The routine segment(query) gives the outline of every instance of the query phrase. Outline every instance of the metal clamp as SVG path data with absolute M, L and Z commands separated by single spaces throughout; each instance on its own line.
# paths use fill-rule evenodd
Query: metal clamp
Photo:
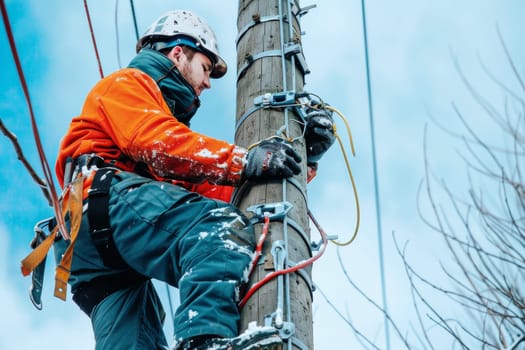
M 29 291 L 29 295 L 30 299 L 33 304 L 38 310 L 42 310 L 42 299 L 41 299 L 45 270 L 47 255 L 46 255 L 40 264 L 36 266 L 32 272 L 31 279 L 31 285 Z M 51 217 L 40 221 L 35 225 L 34 230 L 35 235 L 33 239 L 30 244 L 32 249 L 36 249 L 46 238 L 51 232 L 54 225 L 54 217 Z
M 275 327 L 279 329 L 283 328 L 284 324 L 283 315 L 284 303 L 283 299 L 284 293 L 284 285 L 283 276 L 280 274 L 277 278 L 277 305 L 274 318 Z M 271 253 L 274 261 L 275 271 L 279 271 L 284 270 L 287 253 L 285 242 L 281 240 L 276 240 L 278 241 L 274 241 L 271 249 Z
M 323 242 L 322 238 L 321 240 L 317 242 L 313 241 L 310 244 L 311 250 L 314 251 L 319 251 L 324 242 Z M 326 236 L 326 240 L 336 240 L 340 237 L 339 236 L 334 234 L 335 235 L 328 235 Z
M 255 61 L 262 58 L 269 57 L 281 57 L 282 55 L 282 51 L 278 49 L 276 50 L 272 50 L 264 51 L 254 55 L 248 55 L 246 56 L 244 65 L 242 66 L 238 69 L 237 80 L 241 79 L 240 78 L 245 72 L 252 64 Z
M 267 93 L 254 98 L 254 105 L 250 108 L 237 120 L 235 128 L 237 131 L 244 121 L 251 115 L 260 109 L 267 108 L 273 108 L 292 107 L 294 112 L 295 112 L 303 119 L 306 117 L 305 113 L 301 111 L 297 103 L 297 99 L 306 99 L 310 94 L 306 92 L 296 92 L 292 90 L 279 92 Z M 304 101 L 300 104 L 306 103 Z
M 279 92 L 271 93 L 266 93 L 255 98 L 254 101 L 254 105 L 259 106 L 263 108 L 274 107 L 280 107 L 294 104 L 297 96 L 296 92 L 292 90 L 288 91 Z
M 305 59 L 302 48 L 300 44 L 293 42 L 284 44 L 284 51 L 279 49 L 260 52 L 254 55 L 248 54 L 245 59 L 245 63 L 238 69 L 237 80 L 241 78 L 247 69 L 251 66 L 253 62 L 259 59 L 270 57 L 279 57 L 283 56 L 287 59 L 291 59 L 291 57 L 297 57 L 298 62 L 301 70 L 304 75 L 309 74 L 310 72 Z
M 296 57 L 301 70 L 304 75 L 309 74 L 310 72 L 305 59 L 301 45 L 297 43 L 291 42 L 290 43 L 286 43 L 284 47 L 284 53 L 286 58 L 289 59 L 292 57 Z
M 247 211 L 254 213 L 254 216 L 251 218 L 252 224 L 258 223 L 263 221 L 265 216 L 268 215 L 271 220 L 283 220 L 284 218 L 293 206 L 291 203 L 284 201 L 286 202 L 267 203 L 255 205 L 248 207 Z
M 295 325 L 291 322 L 285 322 L 283 317 L 284 309 L 284 279 L 282 275 L 277 276 L 277 306 L 274 313 L 265 317 L 265 323 L 276 328 L 279 332 L 282 339 L 287 339 L 293 336 L 295 332 Z M 279 240 L 278 241 L 274 241 L 271 249 L 271 253 L 274 261 L 275 271 L 284 270 L 286 262 L 287 252 L 285 241 Z
M 264 320 L 264 326 L 269 327 L 273 327 L 277 329 L 282 340 L 283 339 L 291 339 L 293 343 L 296 343 L 296 338 L 292 337 L 295 333 L 295 325 L 291 322 L 284 322 L 282 327 L 280 328 L 275 327 L 274 321 L 274 315 L 272 314 L 270 315 L 265 315 Z M 305 347 L 301 347 L 301 349 L 308 349 Z
M 253 16 L 252 17 L 252 21 L 248 23 L 241 29 L 240 29 L 237 37 L 235 41 L 237 45 L 240 41 L 242 37 L 246 34 L 247 31 L 258 24 L 273 21 L 277 21 L 281 20 L 279 15 L 269 16 L 263 16 L 255 15 Z
M 294 14 L 298 17 L 301 17 L 305 15 L 312 9 L 317 7 L 317 5 L 315 4 L 303 7 L 300 7 L 299 4 L 294 4 L 298 7 L 298 11 Z

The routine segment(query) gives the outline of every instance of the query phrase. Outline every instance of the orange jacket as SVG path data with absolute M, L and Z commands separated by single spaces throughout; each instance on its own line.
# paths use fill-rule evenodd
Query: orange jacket
M 230 185 L 235 185 L 239 182 L 246 155 L 246 149 L 192 131 L 189 127 L 177 120 L 170 111 L 157 84 L 149 75 L 135 68 L 124 68 L 101 80 L 88 95 L 80 116 L 74 118 L 60 146 L 56 167 L 58 181 L 63 187 L 65 162 L 68 157 L 76 158 L 81 155 L 94 153 L 104 158 L 106 162 L 113 161 L 118 168 L 128 171 L 134 171 L 138 164 L 145 165 L 148 173 L 158 181 L 172 181 L 190 190 L 209 197 L 229 201 L 233 189 Z

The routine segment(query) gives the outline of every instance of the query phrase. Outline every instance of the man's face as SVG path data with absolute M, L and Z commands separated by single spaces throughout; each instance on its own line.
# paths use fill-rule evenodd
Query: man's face
M 199 52 L 195 52 L 191 60 L 183 51 L 181 47 L 177 46 L 172 49 L 169 53 L 168 56 L 173 62 L 183 77 L 193 88 L 199 97 L 203 90 L 211 88 L 210 75 L 213 67 L 210 59 L 205 55 Z

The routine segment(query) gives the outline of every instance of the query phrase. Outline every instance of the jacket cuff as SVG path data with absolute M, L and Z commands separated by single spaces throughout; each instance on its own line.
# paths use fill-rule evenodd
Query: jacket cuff
M 240 183 L 242 173 L 244 169 L 246 163 L 246 159 L 248 151 L 244 148 L 238 146 L 234 146 L 232 153 L 232 158 L 230 170 L 230 177 L 231 183 L 236 184 Z

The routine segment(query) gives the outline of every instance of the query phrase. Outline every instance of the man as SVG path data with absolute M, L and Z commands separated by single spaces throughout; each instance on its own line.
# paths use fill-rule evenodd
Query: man
M 254 231 L 248 220 L 229 203 L 233 187 L 245 181 L 266 181 L 299 175 L 301 158 L 288 143 L 276 140 L 264 140 L 249 150 L 192 131 L 188 126 L 200 103 L 199 94 L 211 87 L 210 78 L 221 78 L 228 69 L 217 48 L 215 34 L 201 18 L 188 11 L 177 10 L 167 13 L 154 22 L 137 43 L 137 55 L 127 67 L 101 80 L 88 95 L 80 115 L 73 120 L 61 144 L 56 167 L 57 176 L 62 186 L 78 176 L 84 176 L 85 200 L 87 204 L 76 243 L 69 281 L 74 301 L 91 318 L 97 349 L 168 349 L 162 326 L 166 314 L 150 279 L 157 279 L 179 288 L 181 302 L 174 316 L 177 349 L 271 349 L 282 342 L 272 327 L 261 327 L 247 336 L 238 336 L 239 311 L 237 307 L 241 285 L 246 282 L 245 272 L 253 253 Z M 75 170 L 66 172 L 71 163 Z

